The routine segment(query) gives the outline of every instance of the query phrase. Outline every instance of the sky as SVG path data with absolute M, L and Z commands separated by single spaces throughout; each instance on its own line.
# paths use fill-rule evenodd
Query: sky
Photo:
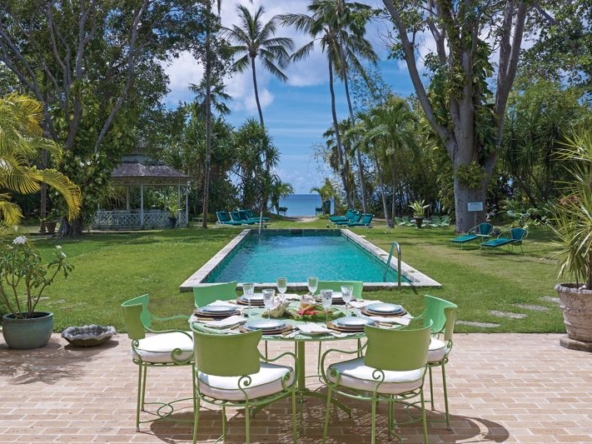
M 320 187 L 330 172 L 328 168 L 320 164 L 314 157 L 314 144 L 325 144 L 322 135 L 332 124 L 328 69 L 326 57 L 317 46 L 306 60 L 291 64 L 283 72 L 289 77 L 286 83 L 280 82 L 259 65 L 256 67 L 259 93 L 266 128 L 280 154 L 280 162 L 275 171 L 283 181 L 292 184 L 295 194 L 308 194 L 313 187 Z M 379 65 L 385 82 L 391 86 L 393 92 L 401 96 L 409 96 L 413 91 L 405 63 L 395 60 L 386 60 L 384 36 L 389 27 L 385 22 L 372 23 L 368 30 L 367 37 L 381 58 Z M 235 74 L 226 81 L 226 91 L 233 99 L 227 103 L 232 113 L 224 118 L 238 129 L 249 117 L 258 120 L 251 71 L 247 70 L 241 74 Z M 191 102 L 195 95 L 188 89 L 189 83 L 198 84 L 203 74 L 203 67 L 189 54 L 184 54 L 165 68 L 170 80 L 170 92 L 166 98 L 166 105 L 173 108 L 180 102 Z M 275 15 L 285 13 L 306 13 L 309 0 L 253 0 L 251 5 L 248 1 L 242 0 L 243 4 L 253 12 L 260 6 L 264 7 L 263 21 L 267 22 Z M 230 27 L 239 23 L 236 10 L 238 1 L 222 0 L 222 26 Z M 292 37 L 297 49 L 309 41 L 309 37 L 289 27 L 278 27 L 276 37 Z M 347 107 L 343 85 L 338 83 L 336 89 L 338 108 L 338 119 L 342 120 L 348 117 Z M 375 7 L 382 6 L 382 2 L 378 0 L 357 0 Z

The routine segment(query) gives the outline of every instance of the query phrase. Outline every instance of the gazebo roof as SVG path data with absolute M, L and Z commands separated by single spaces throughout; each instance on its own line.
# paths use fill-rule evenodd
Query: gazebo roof
M 112 183 L 119 186 L 142 185 L 166 186 L 177 185 L 185 185 L 189 181 L 191 177 L 159 162 L 155 162 L 143 155 L 133 155 L 122 158 L 122 163 L 115 168 L 112 172 Z

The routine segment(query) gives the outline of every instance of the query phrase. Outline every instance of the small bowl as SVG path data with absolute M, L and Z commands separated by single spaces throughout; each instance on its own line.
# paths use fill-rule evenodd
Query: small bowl
M 117 333 L 113 326 L 102 326 L 92 324 L 94 325 L 87 325 L 80 327 L 68 327 L 62 332 L 61 336 L 74 346 L 85 347 L 97 346 L 105 343 L 110 340 L 113 335 Z

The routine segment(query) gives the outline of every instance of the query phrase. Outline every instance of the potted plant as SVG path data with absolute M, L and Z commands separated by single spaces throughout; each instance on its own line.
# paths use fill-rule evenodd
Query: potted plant
M 592 351 L 592 183 L 592 132 L 590 132 L 575 136 L 559 151 L 559 158 L 566 163 L 567 179 L 563 197 L 551 206 L 552 214 L 552 227 L 562 247 L 558 255 L 560 268 L 559 276 L 570 275 L 576 282 L 559 283 L 555 287 L 559 295 L 567 336 L 559 340 L 562 346 L 573 349 Z
M 56 209 L 52 209 L 45 217 L 40 219 L 41 224 L 40 229 L 40 233 L 55 234 L 55 231 L 60 218 L 60 214 Z
M 73 268 L 67 261 L 66 255 L 62 252 L 61 247 L 57 246 L 52 258 L 47 265 L 25 236 L 19 236 L 7 243 L 2 243 L 0 254 L 0 302 L 9 313 L 2 316 L 2 332 L 8 347 L 18 349 L 29 349 L 43 347 L 49 342 L 53 328 L 53 313 L 40 311 L 36 311 L 36 307 L 47 287 L 53 283 L 58 274 L 63 274 L 66 278 Z
M 417 228 L 421 228 L 426 209 L 430 206 L 425 204 L 424 205 L 424 200 L 419 201 L 417 200 L 408 205 L 413 211 L 413 216 L 415 220 Z
M 175 228 L 177 225 L 177 221 L 179 213 L 179 212 L 183 210 L 183 206 L 179 204 L 176 200 L 172 199 L 173 200 L 170 200 L 167 206 L 167 209 L 169 213 L 169 220 L 170 228 Z

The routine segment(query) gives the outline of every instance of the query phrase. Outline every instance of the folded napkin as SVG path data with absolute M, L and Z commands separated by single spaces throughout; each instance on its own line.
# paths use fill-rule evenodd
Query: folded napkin
M 409 325 L 411 318 L 409 317 L 401 316 L 403 317 L 399 317 L 391 316 L 393 317 L 375 316 L 370 316 L 369 318 L 376 322 L 380 323 L 389 324 L 399 324 L 405 326 Z
M 297 326 L 298 330 L 299 330 L 303 333 L 308 334 L 314 334 L 331 333 L 330 329 L 324 325 L 320 324 L 314 324 L 310 323 L 312 324 L 301 324 Z
M 237 325 L 246 321 L 244 317 L 238 315 L 234 315 L 220 320 L 206 322 L 204 325 L 211 328 L 228 328 Z
M 365 308 L 367 306 L 371 304 L 378 303 L 382 302 L 378 300 L 354 300 L 356 301 L 351 301 L 349 305 L 352 307 L 359 309 Z

